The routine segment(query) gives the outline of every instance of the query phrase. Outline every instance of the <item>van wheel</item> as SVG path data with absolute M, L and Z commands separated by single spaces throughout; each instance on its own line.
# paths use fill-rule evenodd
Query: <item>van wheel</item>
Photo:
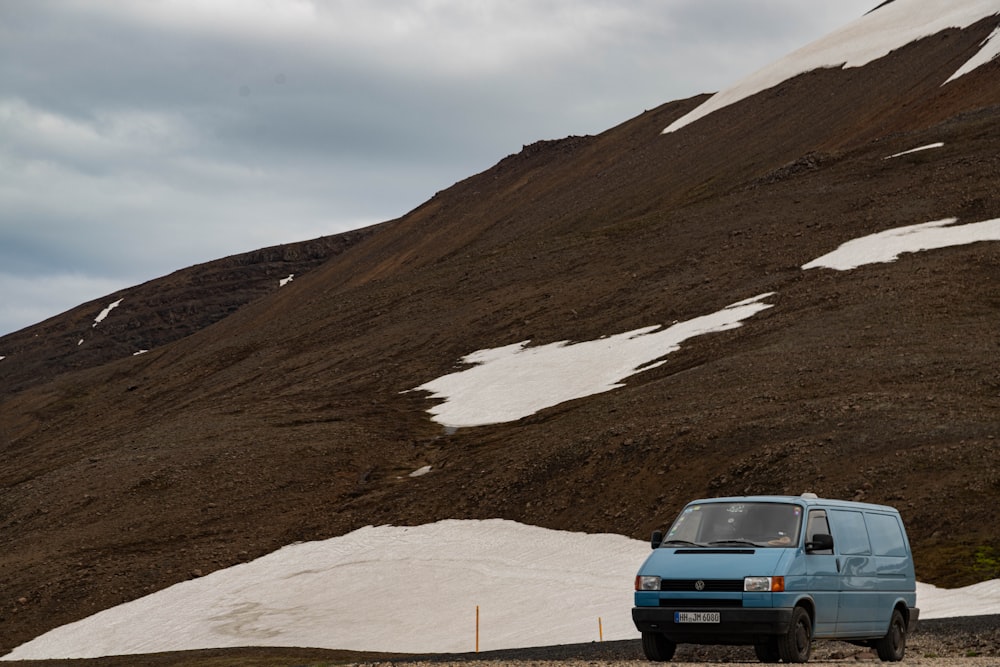
M 755 642 L 754 647 L 755 654 L 760 662 L 767 663 L 775 663 L 779 662 L 780 658 L 777 641 L 775 637 L 766 637 Z
M 809 613 L 802 607 L 794 607 L 789 631 L 784 635 L 779 636 L 777 640 L 777 647 L 780 658 L 787 663 L 803 663 L 808 661 L 811 653 L 812 629 L 812 623 Z
M 904 658 L 906 638 L 906 624 L 902 614 L 899 609 L 894 609 L 891 618 L 888 631 L 885 636 L 874 643 L 874 646 L 880 659 L 884 661 L 900 661 Z
M 647 632 L 641 632 L 643 651 L 647 660 L 661 662 L 670 660 L 673 656 L 676 649 L 676 643 L 670 640 L 665 636 L 659 633 Z

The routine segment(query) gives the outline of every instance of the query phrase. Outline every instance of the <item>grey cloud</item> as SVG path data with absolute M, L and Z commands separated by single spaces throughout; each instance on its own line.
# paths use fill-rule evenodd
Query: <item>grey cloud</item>
M 90 286 L 138 283 L 191 264 L 273 243 L 296 241 L 396 217 L 443 189 L 536 140 L 599 132 L 664 102 L 717 89 L 870 9 L 874 2 L 803 3 L 799 0 L 635 0 L 618 3 L 594 0 L 435 4 L 438 14 L 415 2 L 318 2 L 314 19 L 288 12 L 276 29 L 250 9 L 282 5 L 248 5 L 234 13 L 208 16 L 205 2 L 183 4 L 8 0 L 0 5 L 0 121 L 9 132 L 0 135 L 0 261 L 42 284 L 57 285 L 52 276 L 72 274 Z M 29 323 L 0 313 L 0 334 Z

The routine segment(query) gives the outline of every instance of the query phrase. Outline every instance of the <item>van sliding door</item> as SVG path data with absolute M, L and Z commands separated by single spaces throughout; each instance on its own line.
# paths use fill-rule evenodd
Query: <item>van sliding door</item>
M 846 510 L 830 510 L 828 514 L 834 536 L 835 547 L 840 569 L 840 600 L 836 634 L 842 636 L 871 636 L 880 630 L 876 568 L 863 515 L 860 511 Z

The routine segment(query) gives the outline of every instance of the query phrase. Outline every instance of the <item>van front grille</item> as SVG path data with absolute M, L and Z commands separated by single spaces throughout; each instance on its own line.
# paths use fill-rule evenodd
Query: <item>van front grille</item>
M 710 592 L 742 592 L 744 588 L 744 583 L 742 579 L 733 579 L 713 580 L 709 579 L 701 580 L 677 579 L 662 579 L 660 591 L 687 591 Z
M 658 605 L 662 607 L 679 608 L 699 608 L 740 607 L 744 606 L 741 599 L 712 599 L 697 598 L 693 599 L 661 599 Z

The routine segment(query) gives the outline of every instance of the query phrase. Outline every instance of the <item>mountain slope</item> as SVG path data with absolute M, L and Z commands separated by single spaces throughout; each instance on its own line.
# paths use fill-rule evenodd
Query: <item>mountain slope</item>
M 250 301 L 270 293 L 374 232 L 375 227 L 302 242 L 266 248 L 205 263 L 121 291 L 102 300 L 89 302 L 39 324 L 0 338 L 0 346 L 5 362 L 0 368 L 0 397 L 49 380 L 62 373 L 97 366 L 110 361 L 165 345 L 224 318 Z M 116 317 L 104 324 L 110 312 L 104 313 L 104 308 L 121 306 L 123 301 L 128 317 Z
M 595 136 L 538 143 L 441 193 L 407 215 L 350 237 L 332 237 L 333 256 L 280 289 L 255 297 L 223 319 L 190 321 L 146 354 L 74 365 L 64 351 L 31 371 L 43 381 L 5 385 L 0 411 L 0 589 L 8 593 L 0 613 L 0 652 L 47 629 L 201 573 L 259 556 L 291 542 L 339 535 L 368 524 L 428 522 L 444 518 L 504 518 L 547 527 L 645 537 L 693 496 L 813 491 L 898 505 L 909 525 L 922 581 L 949 586 L 995 577 L 999 541 L 980 511 L 1000 495 L 996 442 L 1000 397 L 995 330 L 1000 299 L 1000 245 L 984 243 L 910 255 L 846 272 L 800 268 L 844 242 L 873 232 L 951 217 L 967 222 L 1000 218 L 997 62 L 992 62 L 942 86 L 1000 24 L 993 15 L 962 29 L 948 29 L 901 47 L 861 68 L 813 70 L 725 107 L 668 135 L 660 132 L 708 98 L 671 102 Z M 614 391 L 563 403 L 515 422 L 452 431 L 430 420 L 431 399 L 411 389 L 454 370 L 468 352 L 522 342 L 580 341 L 696 317 L 768 291 L 774 306 L 731 331 L 699 337 Z M 95 330 L 121 328 L 134 316 L 127 296 Z M 51 322 L 18 333 L 58 345 Z M 60 317 L 89 327 L 94 308 Z M 886 160 L 886 156 L 937 142 L 943 147 Z M 202 306 L 222 298 L 222 285 L 196 297 Z M 142 285 L 152 296 L 170 285 L 166 279 Z M 207 267 L 191 267 L 191 281 L 205 283 Z M 431 473 L 413 478 L 408 473 L 429 464 Z

